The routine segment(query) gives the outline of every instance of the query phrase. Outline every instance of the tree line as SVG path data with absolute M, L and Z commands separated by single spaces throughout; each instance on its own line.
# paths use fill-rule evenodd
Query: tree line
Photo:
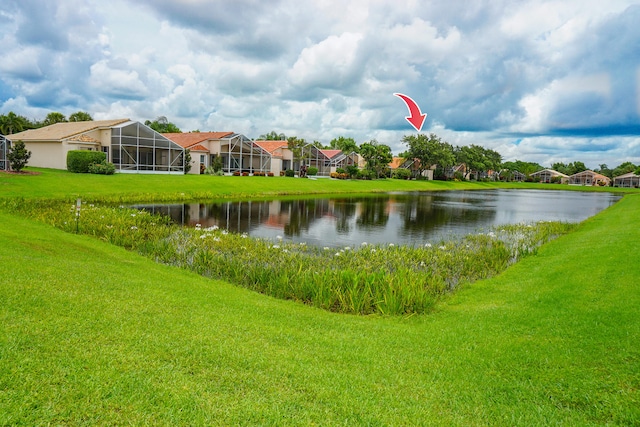
M 454 146 L 432 133 L 403 136 L 402 142 L 407 146 L 407 150 L 399 154 L 409 164 L 418 176 L 422 176 L 425 171 L 435 167 L 434 178 L 451 177 L 455 165 L 463 164 L 467 167 L 458 173 L 461 179 L 479 179 L 486 176 L 489 171 L 495 171 L 507 176 L 517 171 L 528 177 L 533 173 L 545 169 L 541 164 L 517 160 L 502 163 L 502 157 L 497 151 L 473 144 L 466 146 Z M 379 177 L 388 173 L 388 165 L 394 159 L 389 145 L 379 143 L 376 139 L 359 144 L 351 137 L 340 136 L 332 139 L 327 146 L 315 140 L 309 144 L 321 149 L 336 149 L 348 154 L 354 152 L 360 154 L 365 161 L 367 169 Z M 7 135 L 64 122 L 91 121 L 93 116 L 84 111 L 75 112 L 67 117 L 59 112 L 51 112 L 42 120 L 32 120 L 11 111 L 0 116 L 0 134 Z M 259 136 L 258 140 L 278 140 L 287 141 L 288 148 L 292 151 L 296 160 L 302 160 L 304 147 L 308 145 L 306 139 L 272 131 Z M 594 171 L 610 178 L 632 172 L 640 174 L 640 166 L 629 162 L 625 162 L 612 169 L 605 164 L 601 164 Z M 160 116 L 154 120 L 146 120 L 145 125 L 160 133 L 178 133 L 182 131 L 164 116 Z M 570 176 L 588 169 L 583 162 L 575 161 L 567 164 L 559 162 L 553 163 L 549 168 Z
M 35 129 L 62 122 L 92 121 L 93 119 L 89 113 L 83 111 L 79 111 L 72 114 L 67 118 L 65 115 L 59 112 L 51 112 L 42 120 L 33 120 L 10 111 L 6 114 L 0 115 L 0 134 L 9 135 L 31 129 Z

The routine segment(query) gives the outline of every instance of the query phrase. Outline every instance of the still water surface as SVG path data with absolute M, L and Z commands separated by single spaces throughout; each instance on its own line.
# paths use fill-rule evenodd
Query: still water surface
M 375 244 L 418 245 L 482 231 L 496 225 L 550 221 L 578 222 L 592 216 L 616 202 L 621 196 L 605 193 L 593 193 L 566 191 L 525 190 L 489 190 L 485 191 L 451 191 L 420 193 L 394 193 L 371 196 L 351 196 L 311 199 L 151 205 L 135 205 L 136 208 L 169 215 L 177 223 L 192 227 L 199 223 L 204 228 L 214 225 L 238 233 L 246 233 L 253 237 L 276 239 L 280 236 L 286 241 L 305 242 L 310 245 L 335 247 L 359 245 L 365 242 Z

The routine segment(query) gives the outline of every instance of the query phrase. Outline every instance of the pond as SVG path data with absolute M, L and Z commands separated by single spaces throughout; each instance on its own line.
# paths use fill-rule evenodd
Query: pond
M 379 194 L 371 196 L 348 196 L 311 199 L 148 205 L 136 205 L 135 208 L 168 215 L 177 223 L 187 226 L 200 224 L 202 228 L 215 226 L 239 233 L 246 233 L 252 237 L 284 240 L 298 243 L 304 242 L 310 245 L 335 247 L 359 245 L 363 243 L 377 244 L 418 245 L 446 240 L 470 233 L 480 232 L 496 225 L 550 221 L 580 222 L 615 203 L 621 197 L 615 194 L 570 191 L 527 190 L 488 190 L 484 191 L 455 191 Z

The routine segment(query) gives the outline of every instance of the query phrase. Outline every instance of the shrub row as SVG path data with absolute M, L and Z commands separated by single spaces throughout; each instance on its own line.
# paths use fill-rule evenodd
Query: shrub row
M 76 173 L 87 173 L 111 175 L 115 173 L 115 165 L 106 161 L 106 155 L 104 152 L 84 150 L 72 150 L 67 153 L 67 170 Z

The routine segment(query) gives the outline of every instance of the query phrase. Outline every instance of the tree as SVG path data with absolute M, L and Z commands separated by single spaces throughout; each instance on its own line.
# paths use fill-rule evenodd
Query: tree
M 17 172 L 19 172 L 26 166 L 28 161 L 31 156 L 31 152 L 27 150 L 25 144 L 22 140 L 17 140 L 19 141 L 14 142 L 7 155 L 7 159 L 9 160 L 11 169 Z
M 340 137 L 332 139 L 329 144 L 329 148 L 333 149 L 337 149 L 341 150 L 344 154 L 349 154 L 353 152 L 358 152 L 358 146 L 353 138 L 348 138 L 340 136 Z
M 471 174 L 474 174 L 478 178 L 480 173 L 491 171 L 500 171 L 502 156 L 496 151 L 473 144 L 469 146 L 457 147 L 455 151 L 457 162 L 466 164 L 466 170 L 465 179 L 468 179 Z
M 430 135 L 421 134 L 415 135 L 408 135 L 403 138 L 403 142 L 408 145 L 409 149 L 403 153 L 403 157 L 410 160 L 419 160 L 415 165 L 419 175 L 423 175 L 424 171 L 429 169 L 434 165 L 438 165 L 444 169 L 452 166 L 455 161 L 455 157 L 453 151 L 453 147 L 432 132 Z
M 191 161 L 192 163 L 192 157 L 189 149 L 185 149 L 184 154 L 184 174 L 186 174 L 191 170 L 192 166 Z
M 271 132 L 259 136 L 258 140 L 288 140 L 284 133 L 279 133 L 279 134 L 275 131 L 271 131 Z
M 69 122 L 91 121 L 93 121 L 93 120 L 92 116 L 87 112 L 79 111 L 75 113 L 74 113 L 69 116 Z
M 147 120 L 143 123 L 147 126 L 159 133 L 182 133 L 182 131 L 174 124 L 168 121 L 168 119 L 164 116 L 160 116 L 153 121 Z
M 633 172 L 639 167 L 630 162 L 625 162 L 613 169 L 612 174 L 614 177 L 623 175 L 628 173 Z
M 579 161 L 575 161 L 568 164 L 565 164 L 561 162 L 554 163 L 550 168 L 566 175 L 571 175 L 587 170 L 587 168 L 584 163 Z
M 374 172 L 378 178 L 388 169 L 390 163 L 393 159 L 391 148 L 387 145 L 383 144 L 379 144 L 377 140 L 373 139 L 371 141 L 361 144 L 359 148 L 359 152 L 360 154 L 366 162 L 366 168 Z
M 11 111 L 5 115 L 0 116 L 0 133 L 4 135 L 8 135 L 20 132 L 31 127 L 29 121 L 24 117 L 18 115 Z
M 298 162 L 302 161 L 304 155 L 304 151 L 303 149 L 307 144 L 303 138 L 299 138 L 295 136 L 287 138 L 287 143 L 288 149 L 292 152 L 294 160 Z
M 608 177 L 608 178 L 613 179 L 614 177 L 611 168 L 610 170 L 606 164 L 600 164 L 599 167 L 600 168 L 594 171 L 596 172 Z
M 48 114 L 43 122 L 43 126 L 47 126 L 52 125 L 58 123 L 67 122 L 66 116 L 63 114 L 59 112 L 52 112 Z
M 545 169 L 541 165 L 531 162 L 526 162 L 519 160 L 508 162 L 504 162 L 502 165 L 502 169 L 510 171 L 517 171 L 527 176 L 533 173 Z

